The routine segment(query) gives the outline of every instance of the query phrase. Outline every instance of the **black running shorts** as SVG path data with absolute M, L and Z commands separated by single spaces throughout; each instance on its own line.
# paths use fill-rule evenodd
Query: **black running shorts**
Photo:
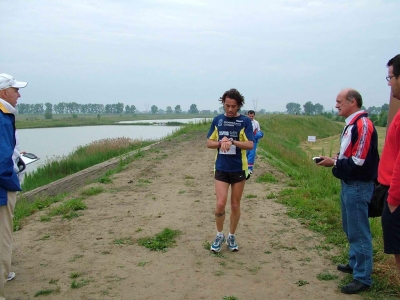
M 386 193 L 384 201 L 384 207 L 381 219 L 383 232 L 384 248 L 384 253 L 389 254 L 400 254 L 400 206 L 396 208 L 396 210 L 391 213 L 388 207 L 387 203 L 387 199 L 388 193 Z
M 237 183 L 242 181 L 245 180 L 246 180 L 246 175 L 245 171 L 233 172 L 225 172 L 217 170 L 215 172 L 215 179 L 219 181 L 225 182 L 231 184 Z

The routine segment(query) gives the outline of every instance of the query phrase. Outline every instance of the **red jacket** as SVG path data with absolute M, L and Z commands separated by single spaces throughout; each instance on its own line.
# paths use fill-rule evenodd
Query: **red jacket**
M 399 110 L 392 121 L 387 132 L 387 134 L 378 170 L 378 182 L 384 185 L 390 186 L 387 199 L 388 203 L 394 206 L 400 206 L 400 110 Z

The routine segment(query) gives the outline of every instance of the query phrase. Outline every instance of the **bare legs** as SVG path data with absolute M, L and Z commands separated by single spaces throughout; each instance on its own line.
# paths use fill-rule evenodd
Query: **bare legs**
M 221 181 L 215 180 L 215 184 L 216 196 L 217 200 L 215 212 L 216 227 L 218 232 L 222 232 L 225 218 L 225 208 L 226 206 L 229 187 L 229 184 Z M 231 204 L 230 227 L 230 233 L 234 234 L 236 230 L 240 217 L 240 203 L 245 184 L 245 180 L 231 185 Z

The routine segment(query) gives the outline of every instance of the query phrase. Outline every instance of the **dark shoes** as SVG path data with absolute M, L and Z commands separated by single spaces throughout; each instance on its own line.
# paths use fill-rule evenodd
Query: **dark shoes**
M 371 287 L 365 284 L 364 284 L 357 280 L 353 280 L 352 282 L 346 285 L 341 288 L 341 292 L 347 294 L 356 294 L 369 289 Z
M 346 265 L 340 264 L 337 266 L 337 270 L 338 270 L 345 273 L 352 274 L 353 274 L 353 270 L 349 265 L 349 264 Z

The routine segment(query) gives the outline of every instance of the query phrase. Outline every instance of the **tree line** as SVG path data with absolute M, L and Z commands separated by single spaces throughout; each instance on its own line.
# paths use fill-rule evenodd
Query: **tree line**
M 17 104 L 16 108 L 19 114 L 45 114 L 45 118 L 51 118 L 52 114 L 123 114 L 132 114 L 139 113 L 135 105 L 125 105 L 119 102 L 114 104 L 81 104 L 74 102 L 67 103 L 63 102 L 54 105 L 48 102 L 46 103 L 33 104 L 21 103 Z M 156 105 L 152 105 L 150 110 L 152 114 L 163 113 L 175 113 L 177 114 L 184 113 L 180 105 L 176 105 L 173 110 L 171 106 L 167 106 L 166 110 L 159 109 Z M 199 113 L 199 111 L 196 104 L 191 104 L 189 110 L 186 112 L 193 114 Z
M 291 102 L 286 104 L 286 113 L 296 115 L 322 115 L 327 117 L 333 120 L 339 121 L 343 121 L 343 118 L 337 115 L 337 112 L 332 109 L 330 112 L 324 110 L 324 108 L 320 103 L 313 104 L 310 100 L 302 106 L 298 103 Z M 370 120 L 377 126 L 387 126 L 387 120 L 389 108 L 389 104 L 384 104 L 380 107 L 373 106 L 366 108 L 363 106 L 361 109 L 368 112 Z

